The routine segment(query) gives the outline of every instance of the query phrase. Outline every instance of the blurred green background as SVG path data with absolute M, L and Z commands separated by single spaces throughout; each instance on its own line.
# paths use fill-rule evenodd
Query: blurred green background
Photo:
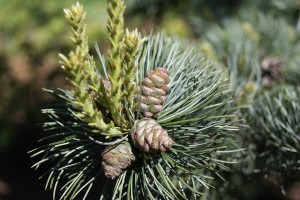
M 232 67 L 237 65 L 236 71 L 231 73 L 233 86 L 242 103 L 252 98 L 253 88 L 269 89 L 281 81 L 294 85 L 299 85 L 299 67 L 300 61 L 296 55 L 299 55 L 299 33 L 300 25 L 299 20 L 300 0 L 271 0 L 267 1 L 253 0 L 137 0 L 126 0 L 127 7 L 126 16 L 126 25 L 131 29 L 137 27 L 144 34 L 161 31 L 184 38 L 188 38 L 192 42 L 194 47 L 223 67 Z M 26 153 L 37 146 L 37 142 L 44 134 L 40 124 L 45 120 L 40 110 L 57 103 L 54 98 L 42 92 L 42 88 L 54 89 L 61 87 L 67 87 L 67 83 L 58 63 L 58 52 L 67 53 L 71 47 L 69 37 L 70 33 L 64 18 L 63 8 L 70 7 L 75 1 L 70 0 L 60 1 L 32 0 L 28 1 L 18 0 L 0 0 L 0 7 L 0 174 L 0 200 L 15 200 L 22 199 L 26 200 L 51 199 L 50 191 L 44 191 L 45 180 L 38 180 L 40 171 L 35 173 L 30 167 L 34 162 Z M 265 174 L 259 174 L 246 178 L 236 174 L 228 176 L 237 183 L 247 182 L 240 187 L 236 187 L 228 192 L 237 199 L 285 199 L 281 193 L 280 185 L 276 184 L 276 173 L 268 177 L 274 177 L 274 181 L 265 178 Z M 106 0 L 80 0 L 87 12 L 87 29 L 91 50 L 94 55 L 94 44 L 98 43 L 104 52 L 107 47 L 105 28 L 106 12 Z M 254 60 L 260 65 L 261 60 L 271 55 L 285 60 L 286 66 L 280 77 L 272 76 L 264 77 L 250 76 L 255 71 Z M 234 42 L 238 40 L 244 42 L 240 50 Z M 266 85 L 258 81 L 265 78 Z M 247 167 L 254 161 L 250 159 Z

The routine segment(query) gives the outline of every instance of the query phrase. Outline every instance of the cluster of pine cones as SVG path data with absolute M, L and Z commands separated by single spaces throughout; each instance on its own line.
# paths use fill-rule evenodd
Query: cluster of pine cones
M 161 127 L 156 120 L 159 116 L 163 108 L 164 103 L 166 99 L 166 96 L 170 89 L 169 86 L 170 78 L 167 70 L 163 68 L 156 68 L 148 72 L 138 88 L 138 95 L 136 98 L 141 112 L 139 118 L 131 130 L 130 139 L 122 142 L 114 146 L 107 147 L 105 151 L 102 154 L 102 160 L 101 165 L 107 178 L 113 179 L 119 176 L 136 158 L 134 151 L 131 144 L 141 152 L 150 153 L 156 153 L 165 151 L 172 146 L 173 142 L 166 130 Z

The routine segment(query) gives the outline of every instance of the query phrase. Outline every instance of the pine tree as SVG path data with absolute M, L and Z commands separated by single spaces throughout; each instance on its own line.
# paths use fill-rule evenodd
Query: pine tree
M 134 4 L 134 0 L 128 2 L 130 14 L 142 11 L 146 13 L 157 14 L 161 19 L 170 6 L 183 12 L 184 20 L 199 40 L 195 45 L 176 38 L 171 38 L 162 33 L 143 36 L 136 30 L 130 31 L 124 28 L 125 5 L 123 0 L 108 0 L 107 9 L 108 13 L 107 30 L 110 46 L 107 54 L 102 54 L 97 45 L 95 46 L 99 59 L 95 59 L 90 53 L 84 20 L 85 14 L 82 6 L 78 4 L 66 10 L 66 17 L 70 25 L 75 49 L 67 55 L 60 55 L 62 67 L 67 73 L 72 89 L 45 90 L 63 101 L 59 107 L 42 110 L 51 120 L 43 125 L 51 135 L 42 140 L 44 145 L 32 151 L 30 155 L 41 158 L 33 167 L 49 162 L 53 166 L 42 176 L 48 176 L 46 187 L 52 189 L 54 198 L 58 196 L 62 199 L 87 199 L 95 186 L 101 199 L 238 199 L 237 195 L 229 195 L 228 190 L 239 190 L 238 180 L 250 180 L 260 174 L 273 178 L 290 199 L 291 177 L 299 172 L 299 119 L 300 85 L 299 56 L 299 2 L 295 0 L 281 1 L 277 0 L 265 1 L 253 0 L 212 2 L 191 0 L 187 1 L 155 1 L 144 0 Z M 185 10 L 178 8 L 185 2 Z M 240 164 L 228 166 L 236 161 Z M 229 10 L 227 6 L 234 8 Z
M 67 199 L 87 199 L 95 186 L 100 198 L 107 199 L 200 199 L 205 189 L 212 189 L 210 185 L 216 177 L 220 177 L 219 169 L 227 169 L 227 164 L 231 163 L 230 153 L 238 150 L 234 143 L 233 138 L 238 129 L 235 122 L 236 108 L 233 103 L 233 94 L 229 86 L 228 77 L 212 62 L 176 38 L 169 38 L 162 34 L 154 34 L 143 37 L 135 30 L 131 32 L 124 28 L 124 14 L 125 6 L 123 0 L 109 0 L 107 6 L 108 10 L 107 31 L 111 48 L 105 56 L 96 48 L 100 62 L 99 65 L 90 52 L 84 19 L 86 14 L 79 3 L 64 11 L 70 26 L 75 49 L 67 55 L 60 54 L 60 63 L 68 75 L 68 79 L 73 87 L 69 89 L 45 90 L 61 100 L 61 106 L 42 110 L 51 121 L 44 123 L 45 130 L 52 133 L 41 141 L 45 144 L 30 152 L 31 156 L 41 158 L 33 167 L 37 168 L 48 161 L 53 166 L 42 177 L 48 176 L 46 187 L 52 189 L 54 198 Z M 147 103 L 147 110 L 143 104 Z M 147 115 L 149 111 L 154 115 Z

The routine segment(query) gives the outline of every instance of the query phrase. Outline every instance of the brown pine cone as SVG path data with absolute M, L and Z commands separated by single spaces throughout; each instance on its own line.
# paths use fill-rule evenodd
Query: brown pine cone
M 130 142 L 125 141 L 115 146 L 111 146 L 107 147 L 105 151 L 102 154 L 102 160 L 101 165 L 107 178 L 112 179 L 113 179 L 120 175 L 123 171 L 125 169 L 129 166 L 130 166 L 133 161 L 135 161 L 135 156 L 132 151 L 132 149 L 129 143 Z
M 155 68 L 147 73 L 146 76 L 139 87 L 139 90 L 141 94 L 140 99 L 140 103 L 141 111 L 143 116 L 149 118 L 158 118 L 159 115 L 162 110 L 164 102 L 165 102 L 166 96 L 170 89 L 168 85 L 170 81 L 169 75 L 167 70 L 164 68 Z
M 282 80 L 281 79 L 284 62 L 282 58 L 271 56 L 268 57 L 265 57 L 262 61 L 261 65 L 262 73 L 262 85 L 267 88 L 271 88 L 274 82 Z
M 160 126 L 155 120 L 147 118 L 145 118 L 138 121 L 138 122 L 135 129 L 132 131 L 131 136 L 134 146 L 138 148 L 142 151 L 152 153 L 157 152 L 161 152 L 165 151 L 171 147 L 173 143 L 172 139 L 169 137 L 167 131 Z

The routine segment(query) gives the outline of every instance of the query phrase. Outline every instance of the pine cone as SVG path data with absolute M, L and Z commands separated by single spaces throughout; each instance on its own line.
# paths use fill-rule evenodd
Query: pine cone
M 125 169 L 132 164 L 131 163 L 135 160 L 135 156 L 132 151 L 132 149 L 129 143 L 129 142 L 126 141 L 121 143 L 116 146 L 111 146 L 106 148 L 106 149 L 102 154 L 102 160 L 101 165 L 104 170 L 105 175 L 110 179 L 112 179 L 112 180 L 118 176 L 122 173 L 124 169 Z
M 166 96 L 170 89 L 168 85 L 170 81 L 169 75 L 167 70 L 163 68 L 155 68 L 155 69 L 148 72 L 141 85 L 139 88 L 140 94 L 141 92 L 140 103 L 141 111 L 144 117 L 151 118 L 158 118 L 159 115 L 162 110 L 164 102 L 165 102 Z
M 160 126 L 155 120 L 147 118 L 144 118 L 137 123 L 137 127 L 133 131 L 131 134 L 131 137 L 134 145 L 142 151 L 152 153 L 157 152 L 161 152 L 165 151 L 172 146 L 173 141 L 172 140 L 168 135 L 167 131 Z
M 282 70 L 283 66 L 283 59 L 282 59 L 278 57 L 267 57 L 265 58 L 264 58 L 261 64 L 262 72 L 262 85 L 265 87 L 269 88 L 272 86 L 272 82 L 276 81 L 280 81 L 281 77 Z

